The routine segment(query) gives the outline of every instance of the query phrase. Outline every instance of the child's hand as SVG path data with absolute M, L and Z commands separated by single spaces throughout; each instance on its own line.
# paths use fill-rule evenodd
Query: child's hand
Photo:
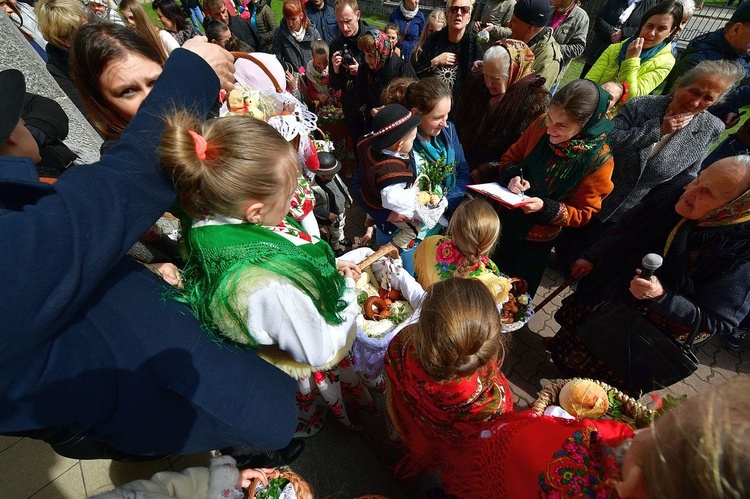
M 413 221 L 413 220 L 409 218 L 392 211 L 389 215 L 387 219 L 388 222 L 397 223 L 408 223 Z
M 248 468 L 250 469 L 241 470 L 236 488 L 245 488 L 249 487 L 253 479 L 259 479 L 263 485 L 268 485 L 268 479 L 267 475 L 275 470 L 267 468 L 255 469 Z
M 358 265 L 352 262 L 344 260 L 337 260 L 336 265 L 339 272 L 343 277 L 348 278 L 352 278 L 355 282 L 359 280 L 362 272 Z
M 180 271 L 174 264 L 165 262 L 164 263 L 146 264 L 151 270 L 163 279 L 167 283 L 180 289 L 183 289 L 183 279 Z
M 328 101 L 328 96 L 322 93 L 321 92 L 318 96 L 318 99 L 321 105 L 326 105 L 326 104 Z

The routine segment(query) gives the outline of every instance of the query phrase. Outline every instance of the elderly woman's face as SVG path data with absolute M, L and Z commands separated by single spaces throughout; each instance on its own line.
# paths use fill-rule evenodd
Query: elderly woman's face
M 729 83 L 719 78 L 711 76 L 701 78 L 690 85 L 678 85 L 673 95 L 668 112 L 670 114 L 690 113 L 694 115 L 699 113 L 705 110 L 713 104 L 723 93 L 729 87 Z
M 545 123 L 548 129 L 549 139 L 551 143 L 556 145 L 567 141 L 578 135 L 583 128 L 581 124 L 570 118 L 564 110 L 556 106 L 550 106 Z
M 99 78 L 99 84 L 102 92 L 107 102 L 123 120 L 128 121 L 132 120 L 141 104 L 150 92 L 162 71 L 162 67 L 157 63 L 138 54 L 129 53 L 125 59 L 112 61 L 106 66 Z
M 685 187 L 685 191 L 679 199 L 675 206 L 675 211 L 680 215 L 688 219 L 697 220 L 722 207 L 740 195 L 747 189 L 748 181 L 747 167 L 741 164 L 737 164 L 733 158 L 726 158 L 715 163 L 700 173 L 696 179 Z
M 482 70 L 486 87 L 491 95 L 494 96 L 504 95 L 507 89 L 508 80 L 506 63 L 504 65 L 502 61 L 485 61 L 482 65 Z

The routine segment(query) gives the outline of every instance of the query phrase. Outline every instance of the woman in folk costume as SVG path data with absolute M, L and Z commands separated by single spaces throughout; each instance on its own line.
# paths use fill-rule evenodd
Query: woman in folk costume
M 499 214 L 504 229 L 502 238 L 492 257 L 504 274 L 526 279 L 531 297 L 539 286 L 550 251 L 562 227 L 579 227 L 587 224 L 600 209 L 602 201 L 613 189 L 611 178 L 614 163 L 605 139 L 613 124 L 605 117 L 610 95 L 600 87 L 588 80 L 575 80 L 559 90 L 553 97 L 548 112 L 533 123 L 502 157 L 498 182 L 509 189 L 526 197 L 521 207 L 513 209 L 502 208 Z
M 169 119 L 163 139 L 161 153 L 162 164 L 175 181 L 181 206 L 192 220 L 186 220 L 187 265 L 184 297 L 207 328 L 238 345 L 258 350 L 259 355 L 298 380 L 298 419 L 297 436 L 310 436 L 320 429 L 329 409 L 344 425 L 352 426 L 344 402 L 349 398 L 377 412 L 368 391 L 354 371 L 349 353 L 355 334 L 355 319 L 359 311 L 354 290 L 354 282 L 360 269 L 349 261 L 335 261 L 330 247 L 318 238 L 308 234 L 288 215 L 297 184 L 298 156 L 293 147 L 268 124 L 246 116 L 232 116 L 201 122 L 182 112 Z M 247 136 L 253 136 L 254 148 L 245 147 Z M 269 157 L 275 158 L 275 164 L 269 164 Z
M 501 332 L 501 323 L 497 308 L 497 299 L 484 283 L 477 279 L 451 278 L 431 286 L 422 302 L 419 323 L 405 327 L 390 343 L 385 360 L 388 420 L 408 451 L 408 455 L 398 468 L 407 475 L 426 469 L 440 470 L 455 452 L 471 448 L 485 429 L 492 427 L 503 414 L 513 410 L 513 401 L 507 380 L 501 370 L 507 339 Z

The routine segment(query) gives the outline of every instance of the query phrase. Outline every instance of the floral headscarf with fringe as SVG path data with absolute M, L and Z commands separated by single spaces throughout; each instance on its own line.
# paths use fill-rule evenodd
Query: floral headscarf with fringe
M 372 71 L 379 71 L 390 58 L 393 52 L 393 48 L 390 40 L 384 32 L 378 29 L 369 29 L 366 34 L 370 35 L 373 37 L 375 45 L 375 50 L 378 60 L 376 66 Z

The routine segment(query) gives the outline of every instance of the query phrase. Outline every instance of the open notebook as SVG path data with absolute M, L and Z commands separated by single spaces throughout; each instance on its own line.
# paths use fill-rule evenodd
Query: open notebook
M 470 189 L 487 196 L 511 208 L 516 208 L 526 203 L 527 199 L 523 196 L 514 193 L 496 182 L 491 183 L 475 184 L 466 186 Z

